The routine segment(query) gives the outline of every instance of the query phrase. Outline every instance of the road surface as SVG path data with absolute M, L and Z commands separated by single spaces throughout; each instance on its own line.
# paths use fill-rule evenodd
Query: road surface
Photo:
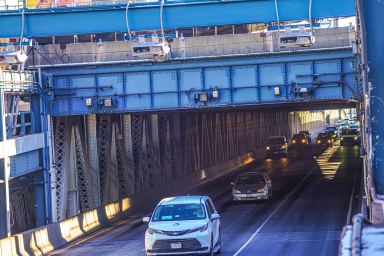
M 260 159 L 245 169 L 239 170 L 201 186 L 190 194 L 211 196 L 221 215 L 222 227 L 222 255 L 320 255 L 336 255 L 342 228 L 357 211 L 361 164 L 358 146 L 342 147 L 336 146 L 332 148 L 320 149 L 312 145 L 308 149 L 298 153 L 296 157 L 277 159 Z M 136 256 L 145 255 L 143 239 L 146 225 L 141 222 L 141 218 L 135 218 L 131 220 L 117 224 L 110 228 L 102 230 L 52 253 L 49 255 L 121 255 Z M 230 184 L 237 174 L 246 171 L 263 171 L 269 174 L 272 180 L 273 190 L 273 200 L 269 202 L 257 202 L 235 203 L 231 202 L 231 189 Z

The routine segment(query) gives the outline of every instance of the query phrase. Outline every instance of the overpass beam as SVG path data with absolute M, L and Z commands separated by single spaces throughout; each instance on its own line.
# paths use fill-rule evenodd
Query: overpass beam
M 25 38 L 26 37 L 85 34 L 111 32 L 127 32 L 125 16 L 126 12 L 126 5 L 113 5 L 111 6 L 93 6 L 70 8 L 57 8 L 51 9 L 25 10 L 25 23 L 22 27 L 22 15 L 20 11 L 4 11 L 0 13 L 0 23 L 2 27 L 0 31 L 0 38 L 19 38 L 23 26 Z M 164 29 L 175 29 L 179 28 L 224 25 L 245 24 L 260 22 L 271 22 L 276 21 L 274 0 L 266 0 L 262 1 L 254 0 L 220 1 L 222 0 L 200 1 L 192 1 L 166 3 L 164 9 Z M 160 3 L 132 3 L 128 14 L 131 31 L 160 30 L 159 10 Z M 353 16 L 355 12 L 355 5 L 353 0 L 323 0 L 313 2 L 312 9 L 312 19 L 331 17 Z M 308 19 L 308 0 L 287 0 L 279 2 L 279 15 L 281 21 Z

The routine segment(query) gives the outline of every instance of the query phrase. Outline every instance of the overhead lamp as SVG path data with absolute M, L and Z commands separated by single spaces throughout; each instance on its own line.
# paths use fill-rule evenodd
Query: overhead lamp
M 281 94 L 280 88 L 281 87 L 278 86 L 274 87 L 274 95 L 276 96 L 280 96 Z
M 110 98 L 105 98 L 104 100 L 103 98 L 103 103 L 104 107 L 111 107 L 112 105 L 112 99 Z
M 199 92 L 198 95 L 198 100 L 201 102 L 207 102 L 208 100 L 208 94 L 205 92 Z
M 85 100 L 85 104 L 87 107 L 91 107 L 92 105 L 92 98 L 86 98 Z
M 215 87 L 212 91 L 212 99 L 216 100 L 219 99 L 219 90 L 216 88 Z

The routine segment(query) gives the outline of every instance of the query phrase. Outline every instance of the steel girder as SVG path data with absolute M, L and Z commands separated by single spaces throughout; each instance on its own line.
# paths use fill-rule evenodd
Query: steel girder
M 1 23 L 0 37 L 7 38 L 19 37 L 22 31 L 22 15 L 25 16 L 24 37 L 49 36 L 83 34 L 111 32 L 127 32 L 126 19 L 126 5 L 103 6 L 58 8 L 38 9 L 26 9 L 22 11 L 0 11 L 0 25 Z M 262 22 L 272 22 L 277 21 L 274 0 L 236 0 L 230 1 L 208 0 L 209 1 L 200 0 L 198 1 L 166 1 L 163 22 L 164 29 L 173 29 L 191 27 L 242 24 Z M 160 30 L 160 2 L 150 3 L 135 3 L 131 5 L 128 14 L 131 31 Z M 355 16 L 355 5 L 353 0 L 322 0 L 313 2 L 311 13 L 314 19 L 331 17 L 350 16 Z M 278 2 L 279 17 L 281 21 L 290 20 L 299 20 L 308 19 L 309 1 L 305 0 L 287 0 Z

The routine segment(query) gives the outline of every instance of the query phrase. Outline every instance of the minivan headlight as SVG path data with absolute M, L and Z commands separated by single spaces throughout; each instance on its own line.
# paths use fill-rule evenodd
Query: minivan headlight
M 192 229 L 187 233 L 191 233 L 199 231 L 202 232 L 206 231 L 208 227 L 208 223 L 202 226 L 197 228 Z
M 265 188 L 264 187 L 257 190 L 258 193 L 265 192 Z
M 158 234 L 162 233 L 158 230 L 150 228 L 149 229 L 148 227 L 147 232 L 152 235 L 152 234 L 156 233 Z
M 241 192 L 239 190 L 233 189 L 233 193 L 236 194 L 240 194 Z

